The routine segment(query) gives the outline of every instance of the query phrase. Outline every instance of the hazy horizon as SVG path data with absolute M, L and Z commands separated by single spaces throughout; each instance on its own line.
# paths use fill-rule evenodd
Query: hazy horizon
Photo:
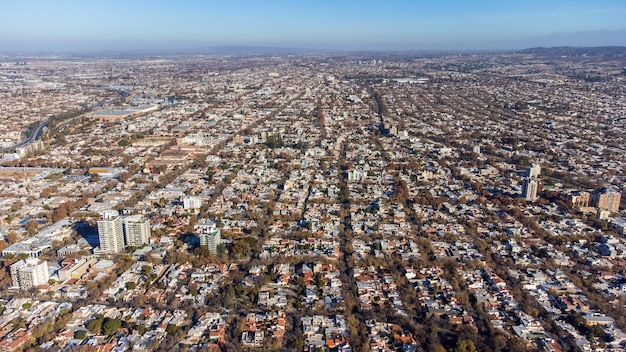
M 0 52 L 52 52 L 130 50 L 184 50 L 220 46 L 246 46 L 313 49 L 320 50 L 414 51 L 423 50 L 514 50 L 538 46 L 626 46 L 626 3 L 608 0 L 591 2 L 558 0 L 549 3 L 533 0 L 522 3 L 506 3 L 484 0 L 469 3 L 458 0 L 436 3 L 413 1 L 397 1 L 392 6 L 369 0 L 333 2 L 297 3 L 281 0 L 258 2 L 240 0 L 226 3 L 182 1 L 174 3 L 163 1 L 124 1 L 90 2 L 28 0 L 4 4 L 0 24 Z

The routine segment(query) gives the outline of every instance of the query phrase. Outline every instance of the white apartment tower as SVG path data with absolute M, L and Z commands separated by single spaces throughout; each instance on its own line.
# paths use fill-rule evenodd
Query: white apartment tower
M 133 215 L 125 217 L 122 221 L 122 225 L 125 241 L 126 246 L 135 247 L 139 247 L 149 243 L 151 231 L 149 220 L 140 215 Z
M 201 208 L 202 206 L 202 198 L 194 196 L 185 196 L 183 199 L 183 206 L 185 210 L 197 210 Z
M 25 290 L 44 284 L 47 284 L 49 277 L 48 266 L 46 261 L 42 261 L 36 258 L 30 258 L 25 260 L 19 261 L 10 266 L 10 270 L 13 286 Z
M 111 254 L 120 252 L 125 248 L 124 243 L 124 238 L 121 219 L 118 212 L 114 210 L 106 210 L 101 215 L 101 219 L 97 222 L 100 245 L 100 250 L 104 253 Z
M 217 225 L 214 221 L 206 220 L 202 220 L 195 225 L 195 229 L 200 241 L 200 246 L 207 246 L 211 253 L 217 253 L 217 247 L 221 242 L 221 235 L 220 230 Z
M 530 179 L 537 178 L 540 174 L 541 170 L 541 166 L 538 164 L 533 164 L 532 166 L 527 168 L 526 171 L 526 177 Z
M 533 201 L 537 199 L 537 194 L 539 185 L 538 178 L 540 174 L 541 170 L 541 166 L 538 164 L 533 164 L 532 166 L 527 168 L 526 172 L 526 176 L 523 181 L 522 188 L 522 194 L 523 198 L 529 201 Z

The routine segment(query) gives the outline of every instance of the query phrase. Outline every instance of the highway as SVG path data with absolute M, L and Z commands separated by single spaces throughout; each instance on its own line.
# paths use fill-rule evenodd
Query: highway
M 32 132 L 30 136 L 26 136 L 20 143 L 12 147 L 8 148 L 0 148 L 0 152 L 2 152 L 13 149 L 23 147 L 40 139 L 41 139 L 44 130 L 48 125 L 48 120 L 41 122 Z M 111 89 L 109 90 L 115 92 L 120 95 L 119 99 L 115 99 L 108 102 L 106 101 L 100 103 L 94 104 L 87 109 L 92 110 L 98 107 L 104 106 L 106 104 L 114 104 L 130 96 L 129 92 L 119 90 Z M 76 119 L 81 117 L 84 115 L 81 115 L 67 120 L 57 126 L 57 129 L 62 130 L 70 123 Z
M 49 125 L 47 121 L 42 121 L 32 132 L 29 136 L 25 136 L 25 138 L 18 144 L 12 147 L 6 148 L 0 148 L 0 151 L 4 151 L 13 149 L 23 147 L 40 139 L 41 138 L 45 128 Z
M 31 135 L 21 142 L 17 147 L 22 147 L 33 142 L 38 140 L 41 139 L 44 129 L 48 127 L 48 123 L 47 121 L 43 121 L 32 131 Z

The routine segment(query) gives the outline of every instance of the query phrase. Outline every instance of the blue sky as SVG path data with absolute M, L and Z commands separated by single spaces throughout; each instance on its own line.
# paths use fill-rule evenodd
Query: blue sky
M 325 0 L 311 1 L 261 0 L 175 0 L 168 1 L 154 0 L 10 0 L 0 5 L 0 51 L 37 50 L 179 49 L 223 45 L 239 45 L 337 49 L 427 50 L 436 49 L 511 49 L 537 45 L 626 45 L 626 0 L 545 0 L 505 1 L 480 0 L 420 1 Z

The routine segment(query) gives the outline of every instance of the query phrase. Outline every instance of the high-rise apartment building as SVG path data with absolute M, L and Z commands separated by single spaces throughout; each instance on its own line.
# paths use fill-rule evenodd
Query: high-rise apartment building
M 535 179 L 526 179 L 523 181 L 522 190 L 522 195 L 526 200 L 530 201 L 534 201 L 537 197 L 538 181 Z
M 183 198 L 183 205 L 184 209 L 190 211 L 199 210 L 202 206 L 202 198 L 194 196 L 187 196 Z
M 150 222 L 141 215 L 133 215 L 122 218 L 122 225 L 125 241 L 125 246 L 135 247 L 139 247 L 149 243 L 150 235 L 151 233 Z
M 533 164 L 532 166 L 527 168 L 525 173 L 526 175 L 523 180 L 522 187 L 522 197 L 529 201 L 533 201 L 537 199 L 538 188 L 539 186 L 538 178 L 541 172 L 541 168 L 539 164 Z
M 200 241 L 200 246 L 207 246 L 211 253 L 217 253 L 217 247 L 221 242 L 221 235 L 220 230 L 217 225 L 214 221 L 206 220 L 202 220 L 195 225 L 195 229 Z
M 101 252 L 106 254 L 119 253 L 125 248 L 124 242 L 124 238 L 121 219 L 118 212 L 114 210 L 106 210 L 101 215 L 101 219 L 97 222 L 100 247 Z
M 25 260 L 19 261 L 10 266 L 10 270 L 13 286 L 17 287 L 23 290 L 27 290 L 31 288 L 36 287 L 43 284 L 47 284 L 49 277 L 48 266 L 46 261 L 42 261 L 36 258 L 30 258 Z
M 621 194 L 617 188 L 613 187 L 602 187 L 591 194 L 592 205 L 601 210 L 618 211 L 620 206 L 621 198 Z
M 532 166 L 527 168 L 526 171 L 526 177 L 531 179 L 533 178 L 537 178 L 540 174 L 541 170 L 541 166 L 538 164 L 533 164 Z

